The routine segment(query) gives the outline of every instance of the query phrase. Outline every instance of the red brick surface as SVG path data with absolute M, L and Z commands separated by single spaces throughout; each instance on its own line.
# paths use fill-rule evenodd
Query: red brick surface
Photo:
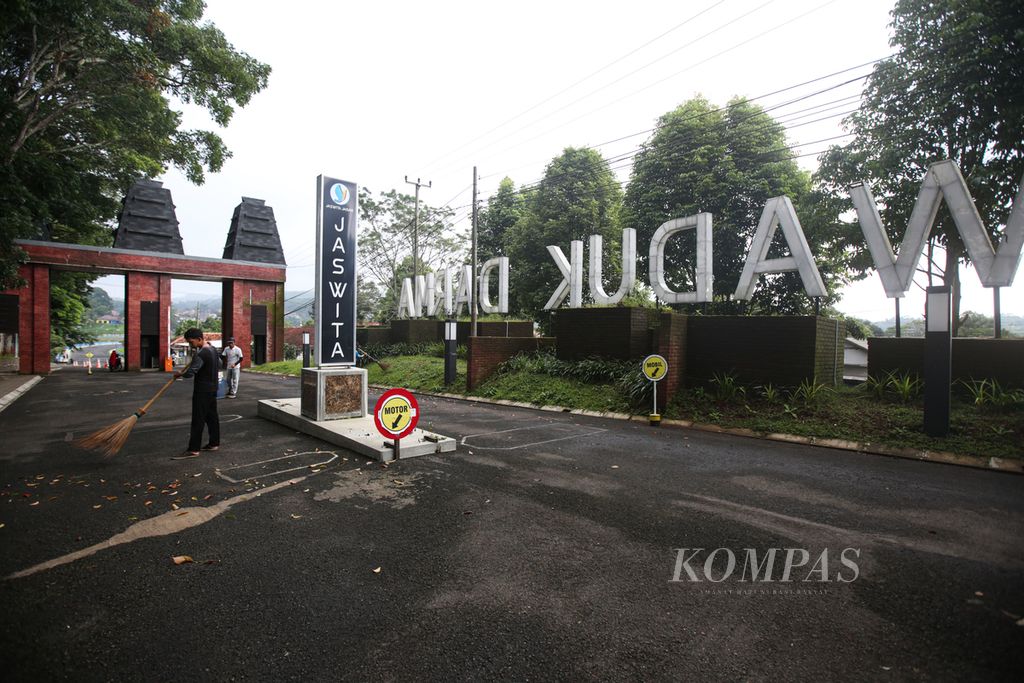
M 518 338 L 506 337 L 486 337 L 478 336 L 468 338 L 467 389 L 473 390 L 496 370 L 500 364 L 519 353 L 524 352 L 530 352 L 554 347 L 555 340 L 550 338 L 522 337 Z

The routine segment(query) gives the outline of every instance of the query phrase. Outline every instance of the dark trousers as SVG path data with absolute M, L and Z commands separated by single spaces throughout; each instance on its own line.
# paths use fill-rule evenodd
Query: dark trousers
M 197 451 L 201 448 L 204 425 L 209 433 L 209 444 L 213 446 L 220 446 L 220 429 L 216 395 L 216 391 L 208 392 L 194 391 L 192 399 L 192 415 L 190 437 L 188 447 L 188 451 Z

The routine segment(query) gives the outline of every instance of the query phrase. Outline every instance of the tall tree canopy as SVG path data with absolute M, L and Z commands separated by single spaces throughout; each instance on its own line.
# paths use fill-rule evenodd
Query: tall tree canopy
M 994 237 L 1007 220 L 1009 206 L 1024 173 L 1024 13 L 1018 0 L 898 0 L 892 12 L 892 44 L 898 51 L 894 56 L 877 64 L 866 84 L 862 106 L 845 122 L 855 137 L 849 145 L 833 148 L 822 157 L 818 178 L 823 187 L 849 204 L 847 187 L 859 180 L 870 181 L 891 241 L 900 244 L 928 165 L 947 158 L 959 164 L 983 220 Z M 964 246 L 944 204 L 932 231 L 932 242 L 945 248 L 944 281 L 954 289 L 954 321 L 959 307 L 959 263 L 967 261 Z M 860 260 L 865 267 L 871 263 L 864 254 Z
M 495 195 L 490 197 L 485 208 L 479 215 L 477 243 L 479 255 L 481 259 L 507 255 L 507 244 L 508 232 L 522 217 L 525 210 L 525 200 L 523 194 L 516 191 L 514 182 L 506 176 L 501 182 Z
M 622 239 L 618 231 L 618 216 L 621 206 L 621 188 L 600 153 L 590 149 L 566 148 L 561 155 L 552 160 L 538 186 L 527 197 L 525 214 L 507 234 L 506 245 L 511 264 L 510 281 L 510 305 L 513 311 L 546 323 L 551 315 L 542 308 L 563 278 L 546 249 L 548 245 L 559 246 L 568 259 L 570 241 L 577 240 L 587 241 L 589 235 L 598 234 L 604 238 L 606 251 L 615 252 Z
M 793 162 L 783 128 L 758 106 L 737 98 L 724 107 L 716 107 L 700 96 L 661 116 L 654 134 L 637 155 L 624 201 L 623 227 L 637 230 L 638 263 L 647 264 L 646 248 L 657 228 L 667 220 L 708 212 L 713 214 L 714 283 L 715 311 L 728 313 L 737 307 L 730 300 L 736 288 L 752 238 L 767 200 L 784 194 L 792 200 L 822 276 L 830 292 L 845 278 L 844 245 L 850 234 L 831 230 L 835 222 L 811 208 L 810 178 Z M 812 307 L 797 273 L 763 276 L 754 296 L 753 311 L 803 313 Z M 666 281 L 679 292 L 695 289 L 696 244 L 692 235 L 673 238 L 666 251 Z M 782 256 L 782 231 L 777 231 L 770 257 Z M 637 272 L 647 272 L 646 265 Z
M 16 238 L 33 236 L 61 224 L 73 242 L 79 233 L 90 233 L 117 215 L 118 201 L 134 179 L 159 175 L 171 165 L 181 168 L 192 182 L 202 183 L 205 172 L 217 172 L 230 154 L 220 137 L 212 131 L 179 129 L 182 114 L 171 107 L 172 99 L 204 107 L 219 126 L 227 125 L 236 106 L 243 106 L 266 85 L 270 68 L 231 46 L 218 28 L 200 21 L 206 5 L 200 0 L 4 0 L 0 25 L 0 223 L 0 289 L 15 285 L 18 254 L 11 242 Z

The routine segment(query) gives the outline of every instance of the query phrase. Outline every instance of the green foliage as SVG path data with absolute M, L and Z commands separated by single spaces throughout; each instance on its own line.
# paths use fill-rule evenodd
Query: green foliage
M 727 373 L 714 373 L 713 377 L 710 382 L 713 387 L 713 395 L 716 400 L 726 402 L 730 402 L 746 397 L 746 388 L 738 383 L 734 375 Z
M 795 402 L 799 402 L 806 406 L 814 405 L 820 403 L 828 394 L 832 393 L 832 389 L 826 385 L 815 380 L 805 380 L 792 392 L 791 399 Z
M 415 231 L 418 259 L 416 270 L 419 275 L 460 264 L 465 260 L 465 236 L 451 228 L 450 223 L 454 213 L 450 207 L 433 207 L 421 201 L 418 228 L 415 219 L 415 196 L 392 190 L 381 192 L 376 198 L 369 189 L 361 187 L 359 191 L 360 228 L 358 242 L 361 276 L 378 284 L 383 288 L 374 317 L 377 321 L 386 322 L 394 318 L 402 280 L 412 275 L 413 267 L 412 249 Z
M 194 319 L 185 319 L 181 320 L 175 325 L 174 332 L 174 336 L 179 336 L 183 335 L 185 331 L 191 328 L 197 328 L 205 332 L 222 332 L 222 321 L 219 317 L 209 316 L 201 322 Z
M 227 125 L 236 106 L 243 106 L 266 85 L 271 68 L 232 48 L 220 31 L 210 23 L 200 23 L 204 6 L 200 0 L 38 0 L 5 4 L 0 32 L 0 257 L 0 289 L 14 284 L 17 252 L 11 241 L 62 228 L 75 243 L 116 216 L 120 197 L 134 179 L 159 175 L 171 164 L 182 169 L 190 180 L 201 184 L 207 171 L 216 172 L 230 155 L 219 135 L 209 131 L 180 129 L 181 113 L 171 109 L 169 97 L 204 108 L 219 126 Z
M 1024 408 L 1024 390 L 1009 390 L 1002 387 L 996 379 L 986 379 L 976 380 L 972 378 L 970 381 L 961 380 L 957 383 L 964 388 L 975 406 L 982 407 L 989 407 L 1002 410 L 1008 410 Z
M 935 2 L 928 0 L 898 0 L 892 12 L 892 45 L 898 48 L 896 55 L 877 64 L 867 83 L 861 108 L 846 121 L 855 139 L 845 147 L 835 147 L 821 157 L 818 178 L 824 191 L 848 209 L 847 186 L 862 180 L 870 181 L 892 243 L 900 243 L 920 188 L 921 178 L 930 164 L 948 158 L 958 163 L 982 218 L 994 238 L 1024 173 L 1024 88 L 1020 87 L 1024 64 L 1024 19 L 1019 0 L 966 0 Z M 930 240 L 946 249 L 945 265 L 939 268 L 954 292 L 954 320 L 959 320 L 959 262 L 968 260 L 948 210 L 942 205 Z M 855 261 L 860 269 L 872 267 L 864 242 L 853 245 Z
M 479 212 L 477 241 L 478 249 L 478 258 L 485 260 L 492 257 L 507 255 L 507 233 L 522 217 L 525 211 L 525 201 L 522 193 L 515 190 L 515 186 L 512 180 L 507 177 L 502 180 L 496 193 L 488 199 L 486 207 Z
M 901 402 L 906 403 L 916 398 L 920 395 L 922 384 L 921 380 L 915 375 L 908 373 L 899 373 L 893 372 L 889 374 L 886 384 L 886 388 L 893 392 Z
M 53 271 L 50 278 L 51 334 L 51 349 L 62 349 L 66 347 L 75 347 L 95 341 L 95 336 L 89 333 L 83 324 L 86 319 L 87 308 L 85 304 L 91 289 L 88 284 L 90 277 L 80 273 L 61 271 Z
M 613 253 L 618 250 L 621 239 L 618 229 L 618 214 L 621 203 L 621 189 L 605 160 L 595 150 L 567 148 L 548 165 L 544 177 L 526 201 L 526 212 L 520 221 L 506 233 L 506 248 L 514 267 L 510 275 L 510 306 L 515 312 L 536 320 L 544 326 L 550 323 L 551 312 L 542 308 L 563 278 L 547 250 L 548 245 L 558 245 L 567 255 L 571 240 L 587 240 L 590 234 L 602 235 L 606 249 Z
M 835 221 L 815 209 L 809 178 L 790 158 L 783 127 L 756 105 L 737 98 L 724 108 L 718 108 L 699 96 L 660 117 L 656 131 L 636 156 L 633 172 L 623 203 L 622 228 L 636 228 L 638 245 L 647 245 L 658 227 L 668 220 L 710 211 L 714 218 L 714 292 L 717 302 L 711 309 L 716 313 L 735 313 L 739 306 L 729 301 L 741 273 L 749 245 L 767 200 L 783 194 L 792 199 L 822 275 L 831 292 L 846 278 L 845 245 L 849 235 L 832 230 Z M 813 308 L 796 273 L 763 276 L 752 303 L 754 310 L 787 313 L 806 313 Z M 694 290 L 696 253 L 693 237 L 671 240 L 666 251 L 666 280 L 675 290 Z M 638 271 L 644 273 L 648 269 L 646 248 L 638 251 Z M 768 256 L 781 256 L 778 238 Z
M 781 398 L 781 391 L 771 383 L 757 387 L 759 395 L 763 400 L 770 404 L 776 404 Z

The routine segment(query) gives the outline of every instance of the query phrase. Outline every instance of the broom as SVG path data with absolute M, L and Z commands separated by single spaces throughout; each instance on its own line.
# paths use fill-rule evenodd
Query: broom
M 140 417 L 144 415 L 152 405 L 174 382 L 176 378 L 172 377 L 143 407 L 130 416 L 72 442 L 75 446 L 88 450 L 101 452 L 107 456 L 112 456 L 118 453 L 125 443 L 134 426 Z
M 377 364 L 382 370 L 386 372 L 389 370 L 389 366 L 383 363 L 374 357 L 369 354 L 363 349 L 361 347 L 357 347 L 360 353 L 367 357 L 367 359 Z

